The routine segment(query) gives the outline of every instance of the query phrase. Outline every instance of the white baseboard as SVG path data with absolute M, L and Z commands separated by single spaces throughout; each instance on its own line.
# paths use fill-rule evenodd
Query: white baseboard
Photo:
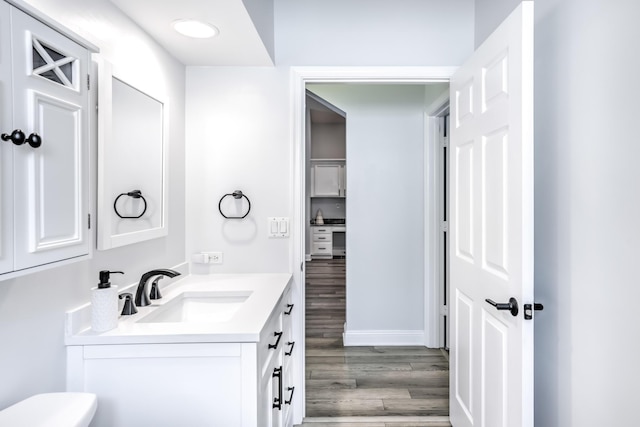
M 403 346 L 408 345 L 425 346 L 425 336 L 424 331 L 420 330 L 354 330 L 350 331 L 346 331 L 343 335 L 344 346 Z

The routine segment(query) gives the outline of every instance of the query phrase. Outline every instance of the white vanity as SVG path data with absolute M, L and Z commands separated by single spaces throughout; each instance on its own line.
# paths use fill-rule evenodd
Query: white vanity
M 67 390 L 92 392 L 98 395 L 100 404 L 92 426 L 236 426 L 240 427 L 273 426 L 292 426 L 292 401 L 295 397 L 293 356 L 298 349 L 294 343 L 291 320 L 296 309 L 291 302 L 291 274 L 217 274 L 213 275 L 191 275 L 166 287 L 164 298 L 147 307 L 141 307 L 136 315 L 121 317 L 117 328 L 107 332 L 97 333 L 86 327 L 87 305 L 67 314 Z

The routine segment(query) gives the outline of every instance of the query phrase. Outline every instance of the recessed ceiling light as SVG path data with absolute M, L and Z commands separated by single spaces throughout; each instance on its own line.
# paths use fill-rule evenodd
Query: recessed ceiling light
M 186 36 L 194 38 L 210 38 L 219 34 L 219 30 L 214 26 L 197 20 L 189 19 L 181 19 L 173 22 L 174 29 L 179 33 Z

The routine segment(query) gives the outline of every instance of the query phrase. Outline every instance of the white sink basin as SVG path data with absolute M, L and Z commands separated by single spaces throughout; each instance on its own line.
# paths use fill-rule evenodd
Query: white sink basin
M 184 292 L 140 319 L 137 323 L 177 323 L 181 322 L 204 323 L 212 323 L 229 321 L 248 298 L 252 292 Z

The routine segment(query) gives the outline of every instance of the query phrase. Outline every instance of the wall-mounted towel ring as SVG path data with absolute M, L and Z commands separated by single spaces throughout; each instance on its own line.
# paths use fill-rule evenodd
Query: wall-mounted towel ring
M 134 190 L 126 193 L 122 193 L 116 197 L 113 207 L 114 207 L 114 210 L 118 216 L 123 219 L 137 219 L 143 216 L 147 209 L 147 203 L 140 190 Z M 124 216 L 120 214 L 117 208 L 117 203 L 120 198 L 125 195 L 131 197 L 135 199 L 142 199 L 143 203 L 144 203 L 144 207 L 141 213 L 137 216 Z
M 219 211 L 222 216 L 227 219 L 242 219 L 246 217 L 249 213 L 251 208 L 251 203 L 247 196 L 243 194 L 241 190 L 237 190 L 232 193 L 226 194 L 220 199 L 218 207 L 219 207 Z M 248 205 L 246 213 L 241 216 L 228 216 L 223 213 L 221 205 L 223 201 L 227 196 L 231 196 L 235 199 L 241 199 L 243 198 L 247 200 Z

